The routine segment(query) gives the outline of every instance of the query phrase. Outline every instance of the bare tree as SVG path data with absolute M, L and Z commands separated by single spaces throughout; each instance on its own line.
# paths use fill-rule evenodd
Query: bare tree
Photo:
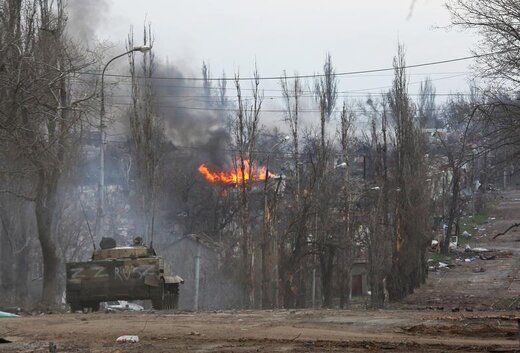
M 240 192 L 237 197 L 239 218 L 239 225 L 241 233 L 241 243 L 243 266 L 243 280 L 244 286 L 247 296 L 245 303 L 245 307 L 254 307 L 256 303 L 255 298 L 255 258 L 256 246 L 253 236 L 250 202 L 250 194 L 253 180 L 245 175 L 253 175 L 253 166 L 255 159 L 255 148 L 258 136 L 260 116 L 263 99 L 263 94 L 260 90 L 260 78 L 257 70 L 255 69 L 254 76 L 255 78 L 252 84 L 252 102 L 247 102 L 242 95 L 240 81 L 238 73 L 235 77 L 235 86 L 237 94 L 237 108 L 233 124 L 233 133 L 235 147 L 237 151 L 237 156 L 234 160 L 234 167 L 241 177 L 239 180 L 238 185 Z
M 446 228 L 441 246 L 441 252 L 446 255 L 449 250 L 450 237 L 455 228 L 455 235 L 459 235 L 457 225 L 462 215 L 463 207 L 462 195 L 461 194 L 464 184 L 464 173 L 463 169 L 468 161 L 471 150 L 470 146 L 475 140 L 478 127 L 477 121 L 480 108 L 466 101 L 461 97 L 455 97 L 449 101 L 444 109 L 444 113 L 447 124 L 447 133 L 440 132 L 436 134 L 436 138 L 441 148 L 447 159 L 450 174 L 447 193 L 447 202 L 445 218 Z
M 379 104 L 370 98 L 367 103 L 371 109 L 370 114 L 371 129 L 369 139 L 370 149 L 369 162 L 373 169 L 373 179 L 371 185 L 366 183 L 363 197 L 368 213 L 367 225 L 364 231 L 367 245 L 369 269 L 369 283 L 371 290 L 371 306 L 375 308 L 383 308 L 385 303 L 386 278 L 389 274 L 392 252 L 390 210 L 391 206 L 390 193 L 391 183 L 389 178 L 388 147 L 388 117 L 389 113 L 387 97 L 383 96 Z
M 17 148 L 19 152 L 19 159 L 31 166 L 32 172 L 25 175 L 35 187 L 31 190 L 26 190 L 24 199 L 33 201 L 38 236 L 43 258 L 43 283 L 42 302 L 46 305 L 55 305 L 60 291 L 59 275 L 61 270 L 53 229 L 56 219 L 60 181 L 62 175 L 67 168 L 69 148 L 74 144 L 80 124 L 85 112 L 84 105 L 94 95 L 85 93 L 78 84 L 73 86 L 71 79 L 82 69 L 90 65 L 85 55 L 67 39 L 65 34 L 66 18 L 62 0 L 54 2 L 48 1 L 15 1 L 7 3 L 2 15 L 3 36 L 1 52 L 5 53 L 2 57 L 0 67 L 0 88 L 3 92 L 0 107 L 0 129 L 10 148 Z
M 300 185 L 299 166 L 300 162 L 299 153 L 300 125 L 300 113 L 302 102 L 301 103 L 303 92 L 300 78 L 297 77 L 290 83 L 285 72 L 280 82 L 282 89 L 283 100 L 285 115 L 285 120 L 289 126 L 292 137 L 293 149 L 292 153 L 294 178 L 296 186 L 295 195 L 296 199 L 296 203 L 298 206 L 301 189 L 300 191 Z
M 318 157 L 315 164 L 316 182 L 314 183 L 315 209 L 320 225 L 316 228 L 317 234 L 315 234 L 321 272 L 323 307 L 330 307 L 332 303 L 332 285 L 333 271 L 336 253 L 336 246 L 330 240 L 326 230 L 327 219 L 330 217 L 328 205 L 329 199 L 325 197 L 326 193 L 322 191 L 324 186 L 323 180 L 326 173 L 326 167 L 330 159 L 330 149 L 327 143 L 326 134 L 326 125 L 333 113 L 335 108 L 337 97 L 337 80 L 331 60 L 330 54 L 327 54 L 323 70 L 323 75 L 315 84 L 315 92 L 319 106 L 320 116 L 320 140 Z
M 439 125 L 435 100 L 436 96 L 436 91 L 434 87 L 430 78 L 428 78 L 423 82 L 421 82 L 419 93 L 419 100 L 417 108 L 418 119 L 419 119 L 421 128 L 436 128 L 440 127 Z
M 520 83 L 520 66 L 518 65 L 520 48 L 520 31 L 518 27 L 518 19 L 520 12 L 520 3 L 515 0 L 447 0 L 446 5 L 452 16 L 452 24 L 458 27 L 475 30 L 482 36 L 478 46 L 477 54 L 486 54 L 479 58 L 479 75 L 500 81 L 503 79 L 517 88 Z
M 204 60 L 202 66 L 201 72 L 202 70 L 202 76 L 203 80 L 202 82 L 204 95 L 206 99 L 206 106 L 212 105 L 211 104 L 212 90 L 211 73 L 209 65 Z M 225 87 L 224 89 L 224 96 L 225 94 Z M 221 96 L 221 100 L 222 102 L 222 98 Z
M 142 219 L 140 233 L 148 239 L 151 246 L 153 241 L 156 205 L 156 199 L 158 191 L 158 173 L 160 148 L 164 138 L 161 131 L 161 122 L 154 108 L 153 78 L 155 66 L 153 51 L 144 53 L 140 69 L 136 64 L 135 52 L 129 53 L 130 71 L 132 82 L 132 107 L 128 115 L 130 123 L 131 135 L 131 149 L 133 160 L 132 164 L 136 182 L 137 210 L 137 217 Z M 144 28 L 143 44 L 152 47 L 154 41 L 150 25 Z M 128 48 L 134 48 L 133 32 L 131 32 L 128 39 Z
M 225 72 L 223 72 L 221 77 L 218 81 L 218 101 L 220 108 L 224 108 L 228 105 L 228 100 L 226 95 L 227 89 L 227 82 Z
M 389 104 L 395 126 L 394 130 L 395 142 L 395 162 L 394 172 L 395 184 L 394 220 L 392 248 L 392 271 L 387 281 L 390 300 L 400 299 L 409 294 L 424 281 L 426 274 L 426 265 L 425 252 L 431 235 L 429 231 L 429 201 L 427 190 L 424 185 L 427 178 L 424 157 L 424 142 L 420 126 L 420 120 L 415 117 L 415 108 L 407 92 L 407 83 L 404 47 L 399 45 L 397 55 L 394 59 L 394 80 L 392 89 L 388 95 Z
M 486 157 L 491 150 L 496 156 L 502 156 L 503 161 L 495 160 L 496 168 L 504 172 L 504 188 L 508 178 L 510 178 L 520 155 L 518 151 L 519 141 L 517 137 L 519 129 L 518 118 L 520 114 L 518 96 L 520 85 L 520 29 L 518 25 L 520 14 L 520 3 L 515 0 L 446 0 L 446 6 L 452 15 L 452 23 L 455 27 L 474 30 L 481 36 L 475 53 L 479 55 L 477 69 L 478 76 L 487 78 L 486 101 L 478 103 L 467 129 L 461 129 L 460 133 L 466 134 L 462 131 L 470 131 L 476 126 L 480 127 L 481 137 L 477 144 Z M 457 151 L 450 165 L 452 169 L 456 168 L 460 153 L 464 154 L 462 150 L 446 142 L 446 148 Z M 460 199 L 456 197 L 457 191 L 453 186 L 452 191 L 450 209 Z M 453 182 L 457 182 L 455 173 Z M 457 223 L 455 219 L 455 228 Z
M 292 192 L 285 202 L 295 204 L 291 209 L 291 217 L 299 220 L 298 227 L 290 229 L 279 230 L 286 236 L 281 238 L 277 236 L 276 267 L 275 301 L 279 304 L 284 301 L 286 306 L 295 306 L 295 298 L 288 293 L 293 293 L 292 289 L 295 286 L 291 285 L 282 292 L 285 293 L 285 301 L 279 298 L 282 293 L 280 286 L 281 283 L 289 283 L 289 278 L 293 274 L 297 272 L 298 263 L 306 245 L 305 241 L 307 229 L 304 225 L 309 210 L 308 205 L 302 202 L 301 182 L 300 133 L 301 128 L 300 123 L 300 113 L 302 102 L 303 89 L 300 79 L 296 77 L 292 82 L 288 79 L 285 71 L 280 82 L 282 90 L 284 109 L 284 118 L 289 127 L 292 139 L 292 166 L 291 170 Z M 285 253 L 283 245 L 289 243 L 293 252 Z M 280 257 L 283 253 L 285 262 Z M 288 235 L 292 235 L 289 240 Z
M 323 75 L 315 83 L 315 92 L 319 107 L 320 112 L 321 144 L 322 149 L 324 149 L 326 144 L 326 124 L 330 119 L 336 106 L 337 94 L 337 80 L 334 67 L 333 67 L 330 54 L 327 54 L 323 69 Z
M 353 193 L 354 186 L 350 179 L 349 168 L 351 159 L 349 152 L 352 146 L 351 140 L 353 136 L 354 116 L 351 109 L 347 108 L 347 104 L 344 100 L 340 116 L 340 141 L 342 161 L 346 165 L 342 170 L 343 175 L 342 196 L 342 231 L 340 235 L 338 258 L 338 268 L 337 272 L 339 285 L 340 299 L 340 307 L 343 308 L 349 305 L 350 294 L 351 290 L 351 271 L 355 256 L 355 250 L 354 237 L 355 229 L 352 205 L 354 200 Z

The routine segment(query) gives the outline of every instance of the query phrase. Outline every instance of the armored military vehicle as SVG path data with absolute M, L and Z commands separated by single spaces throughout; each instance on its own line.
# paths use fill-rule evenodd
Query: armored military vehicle
M 91 261 L 70 263 L 66 263 L 66 299 L 72 311 L 88 309 L 95 311 L 99 310 L 100 302 L 120 300 L 151 300 L 153 308 L 158 310 L 165 309 L 175 309 L 178 305 L 180 284 L 184 282 L 179 276 L 168 274 L 165 270 L 164 261 L 161 257 L 156 255 L 154 249 L 141 245 L 140 241 L 134 242 L 133 246 L 117 247 L 113 241 L 108 241 L 104 238 L 101 245 L 102 249 L 94 250 Z

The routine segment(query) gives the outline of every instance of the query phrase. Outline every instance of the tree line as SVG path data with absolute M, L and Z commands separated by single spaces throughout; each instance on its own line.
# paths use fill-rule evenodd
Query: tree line
M 0 305 L 40 305 L 51 308 L 60 302 L 64 286 L 64 262 L 88 259 L 92 247 L 103 233 L 128 242 L 130 236 L 141 236 L 159 248 L 171 244 L 188 234 L 201 234 L 216 246 L 220 272 L 239 289 L 232 306 L 248 308 L 331 307 L 348 307 L 351 299 L 351 274 L 356 262 L 366 263 L 371 306 L 378 308 L 405 297 L 427 280 L 427 250 L 433 238 L 441 234 L 442 252 L 448 252 L 450 235 L 460 234 L 460 221 L 491 184 L 514 179 L 516 161 L 518 100 L 514 94 L 518 84 L 519 37 L 517 22 L 520 6 L 513 1 L 452 0 L 446 5 L 453 15 L 453 25 L 479 30 L 489 55 L 480 56 L 477 74 L 488 79 L 479 86 L 473 85 L 470 94 L 456 94 L 439 103 L 432 81 L 426 78 L 415 100 L 408 92 L 405 47 L 399 43 L 393 63 L 394 75 L 391 89 L 359 100 L 345 99 L 338 93 L 339 81 L 331 56 L 326 56 L 320 77 L 308 80 L 282 73 L 279 83 L 280 94 L 276 118 L 268 117 L 262 79 L 258 69 L 246 85 L 237 72 L 232 80 L 213 78 L 208 64 L 203 63 L 201 86 L 179 79 L 176 87 L 156 78 L 167 73 L 179 73 L 174 66 L 156 61 L 154 50 L 143 54 L 133 52 L 122 59 L 128 79 L 102 85 L 98 73 L 110 57 L 103 48 L 94 50 L 68 36 L 67 10 L 63 1 L 0 0 L 0 269 L 0 287 L 4 296 Z M 263 167 L 264 179 L 240 178 L 234 183 L 209 183 L 196 169 L 203 162 L 217 169 L 232 170 L 244 177 Z M 99 218 L 97 150 L 104 146 L 107 154 L 106 204 Z M 99 127 L 100 91 L 106 89 L 110 134 L 103 142 L 93 142 Z M 202 99 L 204 110 L 198 113 L 184 111 L 172 97 L 195 95 Z M 151 26 L 146 26 L 138 41 L 131 30 L 126 44 L 129 50 L 138 42 L 153 47 L 154 37 Z M 118 105 L 120 93 L 127 99 Z

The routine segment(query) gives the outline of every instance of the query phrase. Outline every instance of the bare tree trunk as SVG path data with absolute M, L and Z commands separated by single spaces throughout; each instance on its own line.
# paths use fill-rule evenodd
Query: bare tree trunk
M 329 211 L 322 196 L 324 189 L 323 180 L 326 173 L 326 167 L 328 163 L 328 156 L 326 136 L 326 124 L 330 119 L 334 111 L 337 97 L 337 80 L 334 69 L 332 65 L 330 53 L 327 55 L 323 69 L 324 69 L 323 77 L 315 83 L 315 92 L 318 100 L 320 113 L 320 142 L 318 152 L 318 156 L 315 171 L 315 178 L 314 189 L 316 206 L 316 211 L 319 216 L 321 232 L 315 235 L 318 246 L 321 274 L 323 307 L 330 307 L 332 304 L 332 282 L 335 259 L 336 254 L 335 247 L 330 245 L 330 240 L 327 239 L 328 234 L 325 234 L 326 224 Z
M 41 170 L 37 191 L 35 203 L 35 209 L 38 237 L 42 251 L 43 263 L 43 281 L 42 304 L 46 306 L 52 306 L 56 304 L 59 291 L 58 275 L 60 262 L 57 253 L 56 248 L 52 234 L 53 221 L 57 195 L 57 179 L 49 180 Z
M 319 255 L 321 271 L 322 291 L 322 295 L 323 301 L 322 306 L 325 308 L 329 308 L 332 306 L 333 284 L 332 278 L 333 280 L 334 261 L 336 253 L 334 246 L 326 246 L 329 248 L 326 250 L 321 250 Z
M 22 303 L 18 305 L 23 305 L 26 300 L 28 296 L 29 273 L 30 273 L 29 263 L 30 243 L 28 240 L 31 235 L 29 231 L 30 227 L 27 221 L 21 221 L 20 224 L 20 235 L 22 239 L 26 244 L 22 245 L 23 247 L 17 252 L 16 265 L 16 274 L 17 272 L 15 290 L 16 297 Z M 26 211 L 26 207 L 22 207 L 22 213 L 21 217 L 28 217 L 28 212 Z
M 73 46 L 69 46 L 65 33 L 65 16 L 63 0 L 24 2 L 13 0 L 8 2 L 8 24 L 6 29 L 5 21 L 0 21 L 0 32 L 2 36 L 7 32 L 11 35 L 7 56 L 1 58 L 0 68 L 7 64 L 8 69 L 3 71 L 0 77 L 1 82 L 0 109 L 8 113 L 1 123 L 2 140 L 7 148 L 16 148 L 19 160 L 15 164 L 22 169 L 30 170 L 23 174 L 24 180 L 18 185 L 36 185 L 33 196 L 19 196 L 26 201 L 34 202 L 34 213 L 36 224 L 36 231 L 43 256 L 43 282 L 42 303 L 47 306 L 55 306 L 61 289 L 59 280 L 63 270 L 57 253 L 56 238 L 54 230 L 60 211 L 57 206 L 57 202 L 61 177 L 68 171 L 71 142 L 71 136 L 78 132 L 80 116 L 84 112 L 82 104 L 93 97 L 95 93 L 87 94 L 74 101 L 71 100 L 70 82 L 68 78 L 70 74 L 86 67 L 83 56 Z M 85 86 L 76 85 L 74 91 L 80 95 L 87 92 Z M 0 16 L 5 14 L 2 10 Z
M 447 255 L 449 251 L 449 246 L 451 234 L 459 211 L 460 182 L 460 178 L 459 171 L 454 162 L 452 163 L 452 185 L 449 205 L 448 214 L 446 233 L 443 240 L 441 244 L 441 254 Z
M 368 243 L 369 281 L 371 293 L 370 304 L 372 308 L 383 308 L 385 300 L 385 279 L 389 272 L 389 268 L 391 264 L 392 249 L 391 238 L 391 226 L 389 217 L 390 203 L 389 191 L 390 185 L 388 169 L 388 160 L 387 155 L 388 151 L 387 134 L 388 121 L 387 120 L 387 101 L 383 98 L 381 104 L 382 111 L 378 111 L 373 102 L 369 103 L 374 111 L 371 121 L 371 139 L 370 139 L 373 168 L 376 187 L 372 188 L 366 188 L 364 192 L 370 201 L 370 209 L 365 211 L 369 213 L 366 230 Z M 378 114 L 380 116 L 381 129 L 377 129 L 378 121 Z
M 258 71 L 254 71 L 254 75 L 256 79 L 253 83 L 253 98 L 252 102 L 248 107 L 242 97 L 239 76 L 235 77 L 235 84 L 237 95 L 238 106 L 233 129 L 238 156 L 234 161 L 234 167 L 240 176 L 238 184 L 240 191 L 238 198 L 239 227 L 241 232 L 242 266 L 242 276 L 245 292 L 244 302 L 246 307 L 255 307 L 256 303 L 255 286 L 256 282 L 255 273 L 255 261 L 256 243 L 253 238 L 251 223 L 251 215 L 249 194 L 251 192 L 252 180 L 246 177 L 247 175 L 251 176 L 255 159 L 255 149 L 258 132 L 260 114 L 263 99 L 263 95 L 260 91 L 259 87 L 260 83 Z
M 386 283 L 390 300 L 398 300 L 412 293 L 421 283 L 419 274 L 422 263 L 421 255 L 429 237 L 428 225 L 429 200 L 423 180 L 427 179 L 424 157 L 424 143 L 420 129 L 421 124 L 420 119 L 415 116 L 415 108 L 408 95 L 407 79 L 405 69 L 404 47 L 399 45 L 398 54 L 394 59 L 395 76 L 392 90 L 388 93 L 388 99 L 394 121 L 395 149 L 395 165 L 392 173 L 394 181 L 392 186 L 393 208 L 392 268 L 386 279 Z
M 12 291 L 14 280 L 14 269 L 12 265 L 13 263 L 13 250 L 12 243 L 9 232 L 11 227 L 7 219 L 7 212 L 2 209 L 2 213 L 6 212 L 6 216 L 1 215 L 0 222 L 1 222 L 0 227 L 0 289 L 4 294 L 2 299 L 3 305 L 12 304 L 8 302 L 12 299 Z
M 306 200 L 302 200 L 301 186 L 300 145 L 300 121 L 301 97 L 303 94 L 300 78 L 295 78 L 291 84 L 284 71 L 284 76 L 280 82 L 282 88 L 284 100 L 285 120 L 289 126 L 292 137 L 292 150 L 293 176 L 295 187 L 292 198 L 289 202 L 294 202 L 295 208 L 295 212 L 290 215 L 299 220 L 295 233 L 294 251 L 292 251 L 289 258 L 283 261 L 281 257 L 283 246 L 279 240 L 276 262 L 276 266 L 277 270 L 275 274 L 276 280 L 275 288 L 277 308 L 283 300 L 278 298 L 282 292 L 280 289 L 280 283 L 285 283 L 285 288 L 283 298 L 284 306 L 304 306 L 305 304 L 305 284 L 307 280 L 306 276 L 306 265 L 304 262 L 299 271 L 295 269 L 302 260 L 300 254 L 304 251 L 305 243 L 300 239 L 305 239 L 306 235 L 306 229 L 305 225 L 308 209 L 308 205 Z M 293 293 L 290 287 L 297 287 L 288 285 L 287 279 L 290 273 L 298 272 L 298 298 L 293 298 Z M 290 266 L 292 270 L 287 269 Z
M 343 222 L 338 261 L 339 265 L 338 272 L 340 292 L 340 308 L 348 307 L 350 299 L 351 285 L 351 271 L 354 260 L 355 253 L 354 244 L 354 231 L 352 223 L 351 205 L 352 201 L 352 185 L 350 185 L 349 170 L 349 156 L 348 151 L 354 117 L 351 113 L 347 111 L 347 105 L 344 101 L 340 118 L 340 142 L 343 161 L 347 165 L 343 169 L 342 202 Z

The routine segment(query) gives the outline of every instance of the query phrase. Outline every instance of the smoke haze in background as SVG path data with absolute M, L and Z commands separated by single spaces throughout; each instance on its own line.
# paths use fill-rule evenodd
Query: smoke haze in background
M 110 8 L 109 3 L 105 0 L 68 0 L 67 4 L 68 16 L 68 20 L 67 27 L 70 35 L 76 40 L 85 43 L 89 46 L 95 43 L 96 33 L 100 27 L 107 22 L 110 14 Z
M 166 138 L 175 146 L 180 149 L 190 150 L 204 162 L 208 162 L 215 166 L 222 166 L 229 161 L 229 148 L 230 136 L 227 127 L 228 116 L 232 112 L 210 109 L 223 108 L 217 104 L 216 90 L 209 90 L 209 97 L 201 83 L 181 80 L 153 80 L 154 103 L 156 112 L 163 122 Z M 184 77 L 183 73 L 177 67 L 171 65 L 157 65 L 154 75 L 160 77 Z M 202 109 L 184 109 L 183 107 L 193 107 Z

